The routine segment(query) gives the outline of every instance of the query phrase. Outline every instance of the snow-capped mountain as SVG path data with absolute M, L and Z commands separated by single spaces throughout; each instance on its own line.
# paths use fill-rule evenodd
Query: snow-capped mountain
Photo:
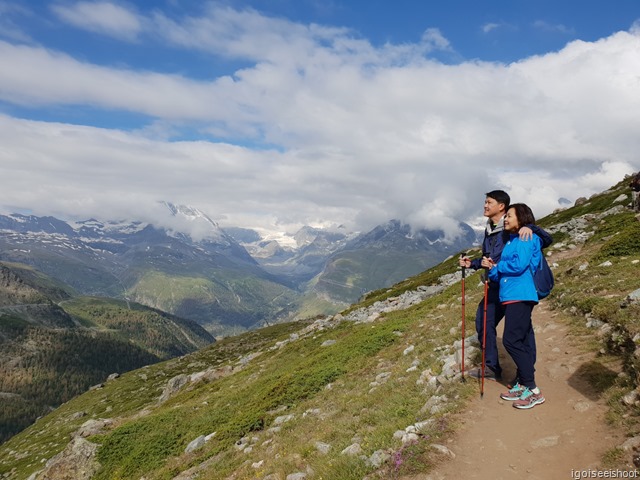
M 461 223 L 457 226 L 462 235 L 450 240 L 442 230 L 413 230 L 409 225 L 397 220 L 393 220 L 363 233 L 349 233 L 341 229 L 332 231 L 306 226 L 288 237 L 295 241 L 284 246 L 275 240 L 260 237 L 257 231 L 243 229 L 231 230 L 230 234 L 240 241 L 262 267 L 300 291 L 307 291 L 340 304 L 354 302 L 363 292 L 391 285 L 438 263 L 453 253 L 468 248 L 476 242 L 476 234 L 470 226 Z
M 167 217 L 161 227 L 139 221 L 119 222 L 92 219 L 70 223 L 51 217 L 17 215 L 0 215 L 0 260 L 27 264 L 73 287 L 81 294 L 126 298 L 197 321 L 215 334 L 225 334 L 250 328 L 288 316 L 291 304 L 298 295 L 259 266 L 246 250 L 205 215 L 193 208 L 174 206 L 167 209 Z M 180 225 L 197 226 L 180 230 Z
M 258 263 L 266 270 L 299 290 L 303 290 L 306 283 L 321 272 L 330 256 L 344 247 L 350 240 L 358 235 L 357 233 L 350 233 L 343 231 L 332 231 L 309 226 L 304 226 L 292 235 L 284 234 L 277 238 L 262 238 L 257 231 L 245 229 L 227 229 L 234 238 L 239 241 Z
M 165 220 L 165 224 L 163 226 L 167 227 L 170 233 L 176 235 L 187 235 L 197 241 L 205 240 L 209 242 L 219 243 L 229 245 L 235 243 L 220 227 L 217 222 L 213 221 L 208 215 L 195 207 L 183 205 L 176 205 L 169 202 L 161 202 L 167 208 L 170 214 L 170 219 Z
M 463 223 L 457 225 L 461 234 L 453 239 L 448 238 L 443 230 L 413 229 L 409 225 L 397 220 L 391 220 L 385 224 L 377 226 L 368 232 L 359 235 L 348 242 L 328 258 L 322 271 L 315 279 L 313 291 L 319 296 L 348 304 L 356 301 L 363 293 L 392 285 L 439 263 L 452 254 L 468 248 L 476 242 L 476 235 L 471 227 Z
M 153 223 L 138 221 L 104 221 L 95 218 L 71 223 L 51 217 L 26 216 L 17 214 L 0 216 L 0 260 L 25 263 L 72 286 L 80 293 L 126 298 L 197 321 L 215 334 L 242 330 L 279 319 L 294 317 L 299 309 L 310 311 L 301 305 L 303 298 L 321 297 L 327 306 L 333 301 L 335 308 L 354 301 L 367 291 L 389 286 L 436 264 L 455 252 L 468 248 L 476 241 L 476 236 L 469 225 L 459 224 L 462 235 L 452 241 L 440 230 L 412 230 L 410 226 L 394 220 L 364 233 L 347 232 L 344 228 L 326 229 L 307 226 L 292 234 L 262 236 L 259 231 L 243 228 L 223 228 L 197 208 L 163 202 L 162 209 L 167 214 Z

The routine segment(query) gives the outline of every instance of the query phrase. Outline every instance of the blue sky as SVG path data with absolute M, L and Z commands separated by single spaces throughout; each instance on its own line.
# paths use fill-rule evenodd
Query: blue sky
M 302 0 L 109 2 L 105 1 L 0 1 L 0 176 L 4 179 L 0 205 L 3 211 L 19 210 L 65 217 L 137 218 L 154 220 L 159 199 L 196 206 L 224 225 L 255 227 L 264 232 L 294 231 L 305 224 L 366 229 L 396 217 L 418 227 L 441 227 L 455 235 L 455 221 L 475 218 L 481 210 L 484 191 L 502 187 L 542 216 L 560 205 L 559 198 L 575 199 L 604 189 L 640 167 L 640 54 L 640 2 L 633 0 L 599 1 L 464 1 L 436 2 L 363 0 L 339 1 Z

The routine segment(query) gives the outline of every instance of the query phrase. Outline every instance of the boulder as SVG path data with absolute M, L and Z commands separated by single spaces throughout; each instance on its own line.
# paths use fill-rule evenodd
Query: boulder
M 206 438 L 203 434 L 192 441 L 188 444 L 185 450 L 185 453 L 191 453 L 201 448 L 205 445 L 206 441 Z
M 186 385 L 189 381 L 190 377 L 184 374 L 180 374 L 170 379 L 167 383 L 159 399 L 159 403 L 163 403 L 167 401 Z
M 105 428 L 110 426 L 113 424 L 113 420 L 109 419 L 90 419 L 81 425 L 81 427 L 74 433 L 74 437 L 80 437 L 84 438 L 103 433 Z
M 60 453 L 47 462 L 45 469 L 35 475 L 34 480 L 89 480 L 96 474 L 100 467 L 100 465 L 95 458 L 98 447 L 99 446 L 81 437 L 76 437 L 68 445 L 63 452 Z

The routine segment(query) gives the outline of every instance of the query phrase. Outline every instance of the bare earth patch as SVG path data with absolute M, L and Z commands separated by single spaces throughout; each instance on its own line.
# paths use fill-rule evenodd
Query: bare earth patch
M 607 408 L 604 402 L 583 377 L 582 372 L 587 370 L 595 355 L 583 351 L 570 336 L 569 327 L 557 318 L 555 313 L 548 310 L 544 302 L 533 310 L 538 354 L 536 368 L 536 381 L 546 399 L 545 403 L 528 410 L 516 410 L 510 403 L 499 398 L 500 393 L 507 390 L 506 385 L 492 381 L 485 381 L 484 398 L 479 395 L 470 402 L 466 411 L 460 415 L 461 427 L 447 445 L 456 457 L 442 462 L 429 474 L 406 477 L 402 480 L 481 479 L 571 479 L 574 471 L 593 469 L 598 470 L 603 453 L 621 443 L 621 436 L 605 423 L 604 418 Z M 508 354 L 502 349 L 501 354 L 505 382 L 513 378 L 515 368 Z M 501 343 L 503 320 L 499 328 L 499 342 Z

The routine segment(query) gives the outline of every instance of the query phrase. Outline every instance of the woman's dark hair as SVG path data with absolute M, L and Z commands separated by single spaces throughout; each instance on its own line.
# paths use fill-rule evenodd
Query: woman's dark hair
M 528 205 L 521 203 L 516 203 L 511 205 L 510 205 L 509 209 L 514 209 L 516 216 L 518 220 L 518 224 L 520 227 L 528 225 L 535 225 L 535 218 L 532 211 Z

